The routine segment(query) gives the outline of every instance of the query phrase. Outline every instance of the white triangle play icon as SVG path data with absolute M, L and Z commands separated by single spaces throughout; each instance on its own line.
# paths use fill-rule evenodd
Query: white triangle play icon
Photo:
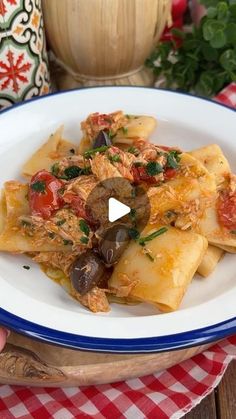
M 126 215 L 130 212 L 130 207 L 129 207 L 121 202 L 114 198 L 109 198 L 108 205 L 108 218 L 110 222 L 113 222 Z

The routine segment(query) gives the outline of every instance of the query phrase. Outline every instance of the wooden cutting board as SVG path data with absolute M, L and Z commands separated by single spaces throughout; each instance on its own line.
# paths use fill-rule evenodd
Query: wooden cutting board
M 0 382 L 3 384 L 9 384 L 33 386 L 63 387 L 89 385 L 93 385 L 116 382 L 140 376 L 149 375 L 172 366 L 197 354 L 208 348 L 211 344 L 204 345 L 186 349 L 160 353 L 158 354 L 141 354 L 133 355 L 90 352 L 68 349 L 49 344 L 42 343 L 19 334 L 12 332 L 4 349 L 0 356 Z

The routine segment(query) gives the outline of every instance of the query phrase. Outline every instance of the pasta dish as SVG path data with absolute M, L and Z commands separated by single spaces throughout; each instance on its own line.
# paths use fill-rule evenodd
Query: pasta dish
M 121 110 L 108 114 L 92 113 L 80 124 L 83 135 L 80 144 L 74 144 L 63 138 L 63 127 L 59 128 L 26 162 L 21 170 L 25 181 L 11 180 L 5 182 L 1 195 L 0 208 L 0 252 L 23 253 L 41 266 L 45 274 L 64 287 L 72 297 L 93 312 L 106 312 L 110 310 L 110 303 L 137 304 L 142 301 L 153 304 L 162 312 L 177 310 L 195 274 L 206 277 L 212 273 L 225 252 L 236 253 L 236 176 L 232 173 L 228 162 L 219 146 L 214 144 L 186 152 L 176 146 L 168 147 L 162 144 L 152 144 L 149 139 L 156 126 L 156 119 L 150 116 L 126 115 Z M 119 221 L 111 222 L 107 216 L 107 202 L 118 188 L 119 199 L 130 207 L 130 213 Z

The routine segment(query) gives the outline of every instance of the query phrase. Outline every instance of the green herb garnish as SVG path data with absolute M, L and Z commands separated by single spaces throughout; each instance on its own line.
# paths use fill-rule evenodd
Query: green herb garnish
M 79 226 L 81 231 L 87 236 L 89 236 L 90 230 L 89 226 L 88 225 L 84 219 L 81 219 L 79 222 Z
M 59 163 L 57 162 L 55 163 L 51 166 L 51 170 L 52 176 L 53 174 L 56 178 L 58 176 L 59 170 Z
M 45 193 L 46 188 L 46 184 L 45 181 L 36 181 L 35 183 L 31 184 L 30 188 L 36 192 L 41 193 Z
M 81 175 L 81 168 L 78 166 L 77 166 L 73 165 L 75 166 L 71 166 L 67 167 L 64 171 L 64 174 L 67 179 L 72 179 L 77 177 Z
M 236 230 L 231 230 L 230 233 L 236 235 Z
M 167 155 L 167 160 L 166 167 L 175 169 L 178 168 L 178 163 L 180 162 L 180 158 L 179 154 L 181 154 L 180 152 L 176 150 L 171 150 Z
M 151 254 L 147 252 L 147 253 L 144 254 L 153 262 L 155 261 L 153 260 L 155 260 Z
M 70 240 L 68 240 L 64 239 L 63 242 L 64 245 L 71 245 L 74 243 Z
M 89 240 L 89 238 L 85 236 L 82 236 L 80 239 L 81 243 L 86 244 L 88 244 Z
M 135 225 L 136 223 L 136 209 L 132 208 L 130 211 L 129 216 L 130 217 L 133 224 Z
M 152 161 L 150 162 L 146 165 L 146 170 L 148 174 L 148 175 L 153 176 L 157 175 L 163 172 L 163 167 L 157 162 Z
M 58 220 L 56 223 L 57 226 L 59 226 L 63 225 L 66 221 L 66 219 L 60 219 L 62 220 Z
M 130 147 L 129 147 L 127 151 L 132 154 L 136 156 L 137 156 L 141 153 L 140 152 L 136 147 L 132 146 Z
M 111 146 L 103 146 L 99 147 L 85 151 L 84 153 L 84 157 L 87 159 L 91 157 L 95 154 L 97 153 L 101 153 L 107 150 Z
M 206 7 L 206 14 L 202 18 L 198 26 L 191 25 L 190 30 L 185 31 L 175 28 L 171 31 L 174 36 L 173 40 L 159 43 L 155 50 L 146 61 L 146 65 L 152 69 L 156 77 L 163 77 L 165 80 L 165 87 L 211 97 L 216 95 L 223 87 L 235 81 L 236 67 L 236 5 L 235 0 L 227 0 L 223 1 L 215 0 L 201 0 L 198 2 Z
M 108 137 L 112 140 L 116 135 L 116 133 L 113 133 L 112 130 L 108 130 L 107 133 Z
M 87 175 L 91 174 L 91 169 L 89 166 L 85 167 L 73 166 L 69 166 L 71 167 L 66 168 L 64 172 L 64 177 L 61 178 L 66 178 L 64 179 L 69 180 L 83 175 Z
M 115 155 L 109 155 L 108 157 L 111 162 L 121 162 L 121 157 L 117 154 L 113 154 Z
M 158 230 L 154 232 L 147 236 L 139 238 L 139 243 L 142 247 L 143 246 L 148 242 L 161 235 L 167 231 L 168 229 L 167 227 L 163 227 Z
M 29 268 L 31 267 L 27 265 L 23 265 L 23 268 L 27 270 L 31 269 Z
M 128 231 L 128 233 L 131 239 L 136 240 L 138 240 L 140 236 L 140 234 L 138 230 L 134 228 L 130 228 Z
M 120 129 L 124 135 L 127 135 L 128 133 L 128 128 L 126 127 L 121 127 Z

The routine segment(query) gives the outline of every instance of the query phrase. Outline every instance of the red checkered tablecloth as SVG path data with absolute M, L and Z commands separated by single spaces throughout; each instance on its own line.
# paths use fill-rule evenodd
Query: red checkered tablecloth
M 236 359 L 236 335 L 220 342 L 201 354 L 159 373 L 153 375 L 112 384 L 84 387 L 73 387 L 65 389 L 39 388 L 29 388 L 4 385 L 0 386 L 0 419 L 27 419 L 31 418 L 40 419 L 64 419 L 83 418 L 106 419 L 143 419 L 149 418 L 168 419 L 176 419 L 180 418 L 194 407 L 218 385 L 225 371 L 231 360 Z M 215 99 L 236 109 L 236 83 L 233 83 L 221 92 Z

